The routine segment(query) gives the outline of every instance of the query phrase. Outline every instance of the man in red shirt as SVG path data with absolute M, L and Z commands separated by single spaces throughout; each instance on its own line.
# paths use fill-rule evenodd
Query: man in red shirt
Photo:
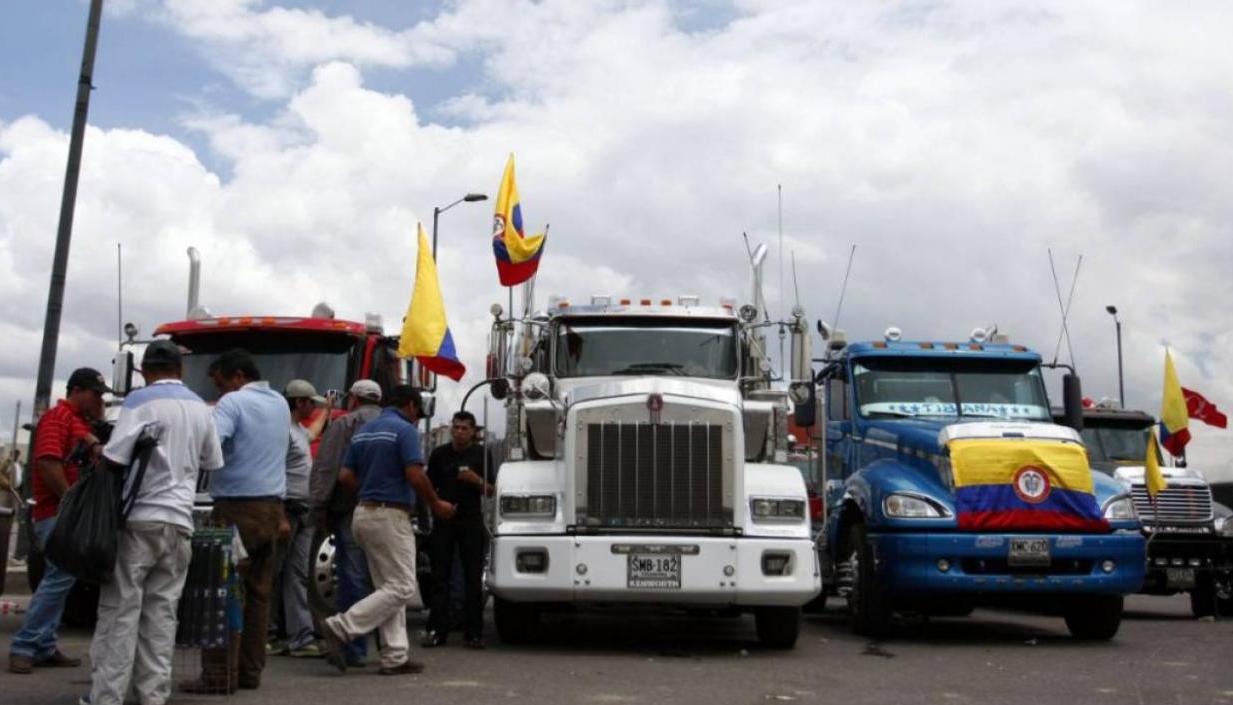
M 89 422 L 103 415 L 103 393 L 110 392 L 101 373 L 91 368 L 81 368 L 74 371 L 68 380 L 67 397 L 42 416 L 35 432 L 32 479 L 32 494 L 36 503 L 33 512 L 35 540 L 41 548 L 53 529 L 61 498 L 78 479 L 79 466 L 69 458 L 81 455 L 81 449 L 97 456 L 101 449 L 99 441 L 91 432 Z M 28 674 L 37 666 L 60 667 L 80 666 L 81 659 L 67 657 L 57 649 L 57 632 L 67 596 L 76 579 L 46 560 L 46 570 L 30 602 L 21 629 L 14 637 L 10 648 L 9 669 L 11 673 Z

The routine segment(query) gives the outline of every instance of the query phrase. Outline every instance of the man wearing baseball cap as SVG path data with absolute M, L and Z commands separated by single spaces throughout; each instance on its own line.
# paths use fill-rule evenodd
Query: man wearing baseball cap
M 356 492 L 339 485 L 337 481 L 344 455 L 354 433 L 361 426 L 377 417 L 381 413 L 382 389 L 373 380 L 361 379 L 351 385 L 347 403 L 349 413 L 333 421 L 324 432 L 312 470 L 310 492 L 316 522 L 327 526 L 335 534 L 335 564 L 338 570 L 337 607 L 345 611 L 372 591 L 367 562 L 363 551 L 356 543 L 350 527 L 358 499 Z M 346 663 L 352 667 L 361 667 L 366 663 L 367 637 L 360 637 L 347 644 L 345 650 Z
M 42 415 L 35 430 L 32 480 L 34 535 L 35 541 L 42 547 L 54 527 L 61 498 L 78 479 L 79 464 L 72 458 L 81 454 L 76 452 L 86 446 L 95 457 L 102 448 L 98 438 L 91 433 L 90 422 L 103 416 L 103 394 L 110 392 L 101 373 L 94 369 L 82 367 L 69 376 L 66 398 Z M 79 658 L 69 658 L 57 649 L 57 632 L 67 596 L 76 580 L 48 559 L 43 577 L 31 599 L 21 628 L 13 638 L 9 660 L 9 671 L 16 674 L 30 674 L 35 667 L 78 667 L 81 662 Z
M 281 556 L 276 583 L 279 587 L 284 627 L 287 639 L 285 649 L 276 650 L 298 657 L 324 656 L 324 649 L 315 644 L 314 624 L 307 600 L 308 564 L 313 532 L 310 516 L 310 486 L 311 446 L 324 428 L 330 414 L 331 402 L 319 394 L 311 383 L 302 379 L 294 379 L 287 383 L 283 391 L 291 413 L 290 438 L 286 463 L 287 484 L 284 508 L 290 527 L 290 534 Z
M 140 457 L 143 436 L 158 439 L 139 484 L 129 489 L 133 494 L 131 509 L 119 535 L 117 560 L 111 579 L 101 586 L 98 619 L 91 647 L 92 685 L 90 694 L 80 702 L 90 705 L 122 705 L 130 688 L 142 705 L 160 705 L 170 698 L 177 608 L 188 573 L 193 525 L 192 511 L 200 472 L 219 470 L 223 465 L 223 453 L 210 408 L 198 395 L 182 383 L 182 355 L 175 343 L 161 339 L 146 347 L 140 369 L 146 385 L 127 395 L 103 456 L 116 466 L 131 467 Z

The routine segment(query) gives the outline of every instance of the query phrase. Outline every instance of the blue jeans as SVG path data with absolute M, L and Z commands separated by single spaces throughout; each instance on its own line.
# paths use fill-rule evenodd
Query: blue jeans
M 352 514 L 341 517 L 336 523 L 335 538 L 335 558 L 338 575 L 337 600 L 337 611 L 342 613 L 373 592 L 365 552 L 356 544 L 351 525 Z M 367 652 L 367 636 L 358 638 L 346 645 L 346 658 L 353 661 L 365 659 Z
M 75 583 L 75 578 L 57 567 L 51 560 L 46 560 L 44 574 L 30 602 L 20 631 L 14 636 L 11 646 L 11 654 L 28 657 L 37 661 L 51 656 L 57 648 L 57 632 L 68 595 Z M 42 550 L 55 524 L 55 517 L 36 521 L 34 527 L 35 539 Z

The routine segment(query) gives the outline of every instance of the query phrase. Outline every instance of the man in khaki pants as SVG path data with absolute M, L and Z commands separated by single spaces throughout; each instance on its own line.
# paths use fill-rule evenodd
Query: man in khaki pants
M 347 667 L 344 643 L 377 629 L 381 638 L 381 676 L 421 673 L 422 664 L 409 660 L 405 611 L 409 602 L 417 596 L 415 539 L 411 519 L 417 493 L 424 497 L 436 515 L 445 519 L 453 515 L 455 506 L 440 499 L 426 476 L 420 436 L 414 425 L 421 413 L 422 401 L 418 390 L 406 385 L 392 388 L 388 408 L 353 434 L 339 477 L 340 484 L 358 486 L 359 501 L 351 524 L 355 539 L 366 555 L 375 591 L 343 613 L 333 615 L 324 621 L 329 662 L 343 672 Z
M 103 456 L 110 462 L 125 467 L 134 462 L 143 433 L 157 439 L 142 478 L 129 477 L 127 492 L 133 494 L 132 507 L 119 538 L 118 555 L 112 579 L 101 587 L 97 623 L 91 647 L 92 685 L 90 694 L 80 701 L 86 705 L 122 705 L 131 685 L 141 705 L 163 705 L 170 696 L 178 602 L 185 584 L 191 551 L 192 511 L 199 471 L 215 471 L 223 466 L 223 453 L 209 406 L 181 382 L 182 363 L 180 349 L 169 340 L 151 342 L 144 353 L 141 372 L 147 385 L 128 395 Z

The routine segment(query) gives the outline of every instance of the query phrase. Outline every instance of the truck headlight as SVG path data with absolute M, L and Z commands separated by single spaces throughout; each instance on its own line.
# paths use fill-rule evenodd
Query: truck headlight
M 945 518 L 951 513 L 939 503 L 923 496 L 903 493 L 892 493 L 883 499 L 883 510 L 886 517 L 895 518 L 919 519 L 926 518 Z
M 552 495 L 503 495 L 500 500 L 500 511 L 502 516 L 533 517 L 554 517 L 556 513 L 556 497 Z
M 1103 517 L 1107 520 L 1126 520 L 1133 521 L 1139 519 L 1132 500 L 1129 496 L 1122 495 L 1113 498 L 1106 502 L 1103 508 Z
M 1217 517 L 1214 521 L 1214 527 L 1216 534 L 1224 537 L 1233 538 L 1233 517 Z
M 806 514 L 806 501 L 797 499 L 756 498 L 750 500 L 751 513 L 755 521 L 774 521 L 789 522 L 804 521 Z

